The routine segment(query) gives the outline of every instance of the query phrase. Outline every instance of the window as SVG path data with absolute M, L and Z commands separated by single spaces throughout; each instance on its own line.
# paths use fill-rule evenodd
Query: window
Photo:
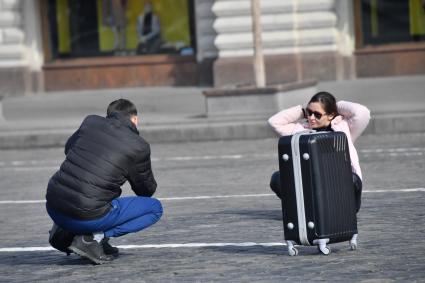
M 425 40 L 425 0 L 361 0 L 360 8 L 362 25 L 361 26 L 363 45 L 378 45 L 392 43 L 415 42 Z
M 48 9 L 47 13 L 50 33 L 50 43 L 52 59 L 103 56 L 118 56 L 133 55 L 160 54 L 169 53 L 187 55 L 193 54 L 193 34 L 191 9 L 192 11 L 193 1 L 185 0 L 48 0 Z

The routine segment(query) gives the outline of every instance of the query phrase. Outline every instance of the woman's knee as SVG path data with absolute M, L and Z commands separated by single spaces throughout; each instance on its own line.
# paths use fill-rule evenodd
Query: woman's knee
M 361 205 L 362 187 L 362 181 L 358 175 L 357 174 L 353 172 L 353 181 L 355 194 L 356 208 L 356 212 L 359 212 Z
M 280 173 L 281 172 L 277 171 L 272 174 L 270 182 L 270 188 L 271 188 L 273 192 L 275 192 L 278 197 L 281 198 L 281 188 L 280 177 Z
M 356 192 L 359 192 L 361 195 L 362 189 L 362 181 L 359 176 L 355 173 L 353 171 L 352 175 L 353 177 L 353 181 L 355 188 Z

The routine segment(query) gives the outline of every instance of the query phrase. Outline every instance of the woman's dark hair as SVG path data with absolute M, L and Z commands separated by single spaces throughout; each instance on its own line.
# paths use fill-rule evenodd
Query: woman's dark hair
M 338 114 L 337 106 L 335 97 L 331 94 L 327 92 L 323 91 L 317 93 L 310 99 L 309 103 L 315 102 L 319 102 L 322 104 L 325 111 L 328 115 L 332 115 L 337 116 Z
M 126 99 L 121 98 L 110 103 L 107 109 L 107 115 L 108 117 L 111 113 L 115 112 L 119 113 L 129 118 L 132 116 L 137 115 L 137 110 L 135 105 L 130 101 Z

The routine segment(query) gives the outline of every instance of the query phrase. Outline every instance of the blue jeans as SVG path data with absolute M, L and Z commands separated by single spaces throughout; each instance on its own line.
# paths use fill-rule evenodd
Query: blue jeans
M 77 234 L 89 234 L 95 232 L 104 232 L 106 237 L 118 237 L 126 234 L 140 231 L 154 224 L 161 218 L 163 211 L 160 201 L 154 198 L 134 196 L 136 197 L 123 197 L 115 199 L 111 202 L 112 207 L 106 215 L 100 218 L 92 220 L 80 220 L 69 217 L 52 209 L 46 204 L 47 211 L 49 215 L 56 224 L 62 228 Z

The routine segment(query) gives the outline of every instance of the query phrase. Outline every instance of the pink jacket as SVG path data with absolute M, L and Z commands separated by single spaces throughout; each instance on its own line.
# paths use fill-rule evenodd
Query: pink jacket
M 337 102 L 338 111 L 340 115 L 334 118 L 331 122 L 331 126 L 334 131 L 341 131 L 345 133 L 348 140 L 352 169 L 362 180 L 362 175 L 358 155 L 353 143 L 361 134 L 368 125 L 370 118 L 370 112 L 368 108 L 360 104 L 346 101 Z M 303 116 L 302 106 L 298 105 L 281 111 L 269 118 L 268 123 L 276 132 L 282 136 L 290 135 L 310 128 L 307 120 Z

